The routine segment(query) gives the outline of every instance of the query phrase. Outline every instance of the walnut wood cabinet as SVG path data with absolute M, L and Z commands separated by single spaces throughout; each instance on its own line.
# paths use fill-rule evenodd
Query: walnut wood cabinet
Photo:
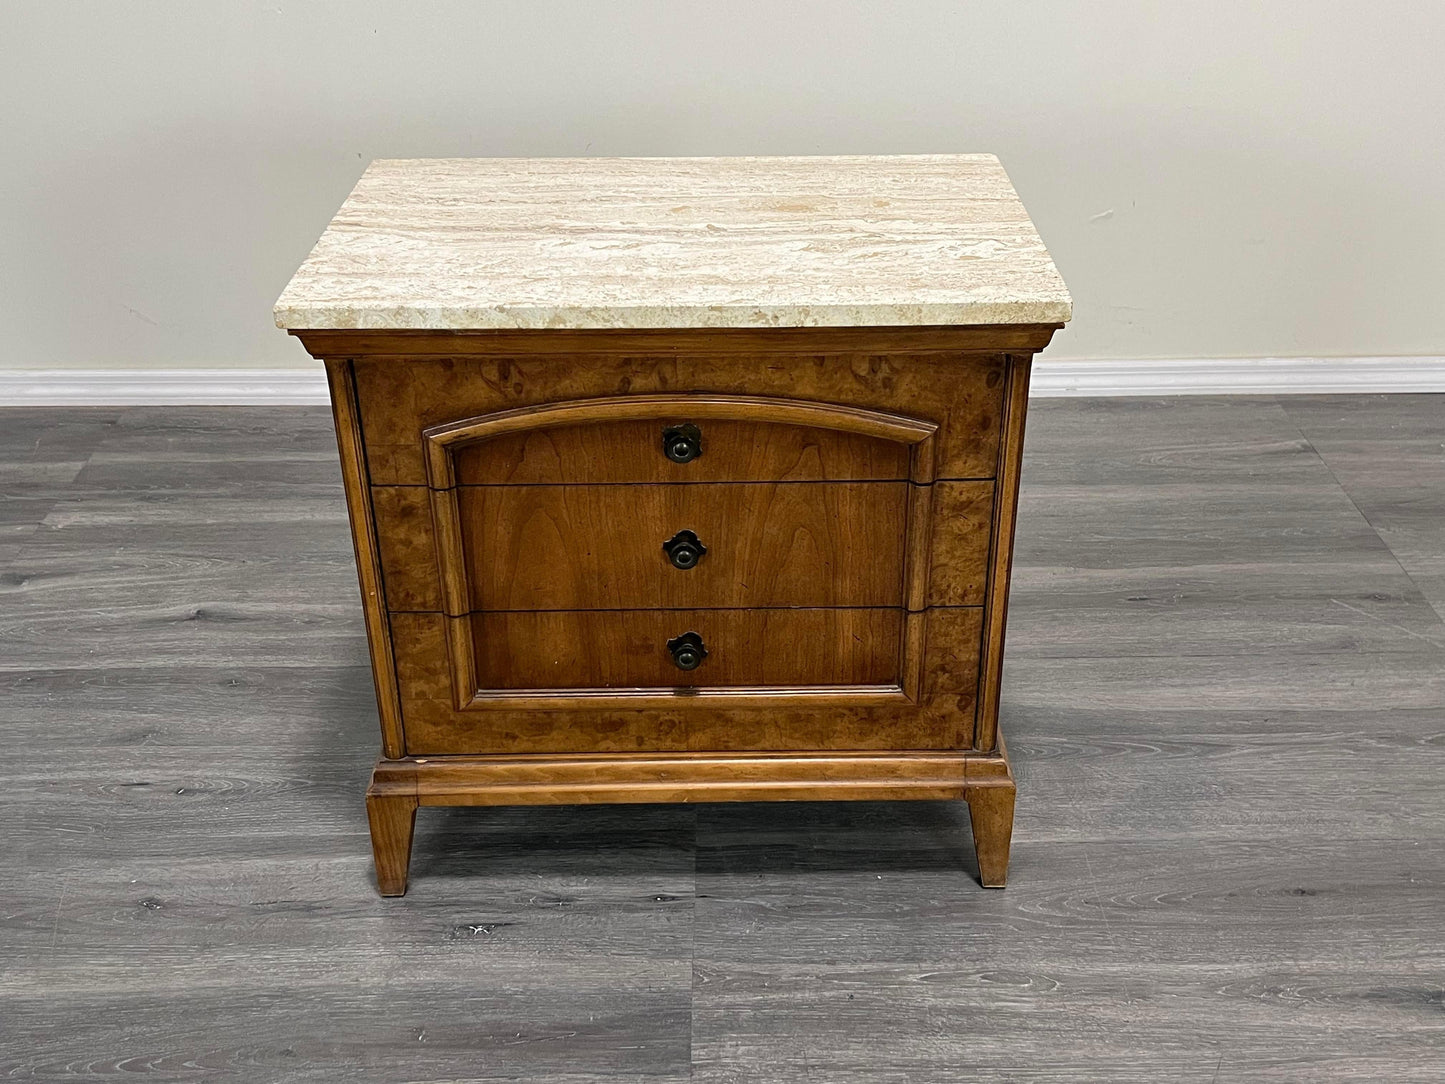
M 1009 574 L 1031 360 L 1068 316 L 1060 304 L 1019 310 L 1047 319 L 815 327 L 691 326 L 602 326 L 469 326 L 486 320 L 443 314 L 447 326 L 418 326 L 424 307 L 372 327 L 353 296 L 303 312 L 295 280 L 277 314 L 328 372 L 376 685 L 383 746 L 367 795 L 379 890 L 389 896 L 405 892 L 415 810 L 423 805 L 766 800 L 960 798 L 969 802 L 982 884 L 1004 884 L 1016 791 L 997 720 Z M 387 217 L 353 194 L 354 232 L 371 237 Z M 346 207 L 331 228 L 346 234 Z

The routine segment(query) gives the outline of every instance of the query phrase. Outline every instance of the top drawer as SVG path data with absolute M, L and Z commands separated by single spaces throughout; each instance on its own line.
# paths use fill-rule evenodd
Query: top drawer
M 585 485 L 752 481 L 933 481 L 934 423 L 841 405 L 748 396 L 640 395 L 565 401 L 496 413 L 427 428 L 423 433 L 428 485 L 434 489 L 495 485 Z
M 913 481 L 990 479 L 996 472 L 1006 358 L 1002 355 L 857 353 L 820 355 L 636 356 L 550 355 L 526 357 L 358 358 L 353 363 L 370 483 L 378 486 L 438 484 L 429 474 L 427 435 L 483 419 L 490 423 L 471 448 L 453 444 L 451 484 L 572 484 L 719 481 Z M 662 429 L 687 422 L 699 426 L 702 453 L 684 464 L 663 455 Z M 921 439 L 920 424 L 930 429 L 929 478 L 916 477 L 910 449 Z M 569 410 L 590 404 L 593 412 L 582 418 Z M 902 426 L 873 424 L 887 418 L 903 420 Z M 805 418 L 796 407 L 817 408 Z
M 454 457 L 455 483 L 462 485 L 505 485 L 724 482 L 735 481 L 852 481 L 903 480 L 909 478 L 908 446 L 864 435 L 804 425 L 715 418 L 692 420 L 693 415 L 683 407 L 672 420 L 632 420 L 556 426 L 508 434 L 458 450 Z

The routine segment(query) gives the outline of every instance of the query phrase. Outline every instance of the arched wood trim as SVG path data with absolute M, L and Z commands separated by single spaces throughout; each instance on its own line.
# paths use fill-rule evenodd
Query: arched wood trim
M 790 696 L 841 696 L 845 702 L 893 701 L 898 696 L 917 703 L 922 699 L 923 620 L 928 582 L 937 424 L 879 411 L 818 402 L 750 396 L 655 394 L 577 400 L 519 408 L 431 427 L 423 432 L 443 602 L 446 612 L 454 707 L 461 710 L 521 704 L 555 706 L 612 699 L 668 704 L 673 694 L 667 691 L 567 690 L 493 691 L 478 689 L 475 673 L 470 608 L 453 456 L 465 446 L 520 432 L 551 428 L 622 421 L 731 420 L 832 430 L 904 444 L 909 447 L 909 477 L 903 596 L 907 618 L 903 623 L 898 686 L 772 690 L 713 690 L 700 694 L 725 697 L 776 696 L 780 705 Z
M 938 426 L 932 422 L 876 411 L 827 403 L 751 396 L 652 394 L 578 400 L 524 407 L 431 427 L 423 432 L 429 485 L 435 489 L 450 489 L 456 484 L 451 455 L 462 446 L 522 431 L 618 421 L 671 420 L 683 415 L 696 420 L 733 420 L 799 426 L 843 432 L 910 445 L 910 480 L 921 485 L 934 481 L 934 440 Z

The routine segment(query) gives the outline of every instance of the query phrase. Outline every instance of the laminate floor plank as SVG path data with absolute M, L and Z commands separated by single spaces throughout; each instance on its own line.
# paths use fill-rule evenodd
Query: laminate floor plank
M 1326 476 L 1310 444 L 1291 423 L 1280 400 L 1268 397 L 1191 396 L 1172 398 L 1039 399 L 1030 401 L 1026 445 L 1025 484 L 1167 487 L 1216 479 L 1238 484 L 1254 482 L 1282 488 L 1317 484 Z
M 114 427 L 121 411 L 105 409 L 7 408 L 0 411 L 0 585 L 8 581 L 8 565 L 34 533 L 59 496 L 84 467 L 97 446 Z
M 1020 787 L 1008 889 L 980 890 L 963 803 L 837 803 L 419 810 L 409 895 L 389 901 L 375 895 L 361 791 L 376 753 L 376 712 L 329 410 L 172 408 L 0 411 L 0 939 L 0 1077 L 48 1082 L 127 1074 L 168 1081 L 958 1081 L 1440 1081 L 1445 1058 L 1445 611 L 1439 442 L 1445 397 L 1181 397 L 1032 403 L 1003 691 L 1003 724 Z
M 211 407 L 137 408 L 126 409 L 77 477 L 77 485 L 84 489 L 118 489 L 139 493 L 216 493 L 229 496 L 268 495 L 319 484 L 340 487 L 341 479 L 330 408 L 326 407 L 297 407 L 263 410 Z
M 996 1074 L 1028 1080 L 1119 1079 L 1257 1079 L 1366 1079 L 1383 1051 L 1406 1073 L 1436 1058 L 1445 1040 L 1439 999 L 1445 947 L 1429 933 L 1428 915 L 1445 892 L 1445 846 L 1407 841 L 1312 841 L 1281 848 L 1277 841 L 1133 841 L 1125 828 L 1112 842 L 1054 842 L 1034 837 L 1027 820 L 1017 825 L 1009 889 L 964 898 L 952 886 L 959 859 L 945 816 L 919 811 L 903 838 L 886 807 L 835 809 L 815 805 L 791 822 L 750 811 L 717 810 L 698 854 L 697 987 L 694 1049 L 703 1079 L 759 1080 L 814 1076 L 820 1079 L 963 1079 Z M 1370 936 L 1360 936 L 1359 915 L 1369 915 Z
M 1045 400 L 1033 405 L 1026 445 L 1010 615 L 1009 655 L 1227 654 L 1431 651 L 1445 645 L 1445 629 L 1424 595 L 1281 406 L 1273 400 L 1172 400 Z
M 73 481 L 102 441 L 112 435 L 125 410 L 112 408 L 8 407 L 0 410 L 0 481 L 25 480 L 59 483 Z
M 1445 617 L 1445 395 L 1377 395 L 1353 397 L 1300 396 L 1281 400 L 1290 419 L 1325 462 L 1341 486 L 1438 612 Z

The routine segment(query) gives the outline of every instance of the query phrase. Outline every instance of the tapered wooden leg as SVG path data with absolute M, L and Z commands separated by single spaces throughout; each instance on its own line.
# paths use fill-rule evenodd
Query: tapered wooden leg
M 1011 781 L 966 789 L 964 796 L 969 806 L 981 884 L 985 887 L 1004 887 L 1006 881 L 1015 803 L 1016 787 Z
M 369 792 L 366 799 L 378 889 L 382 896 L 403 896 L 407 889 L 409 865 L 418 800 L 414 794 L 390 794 Z

